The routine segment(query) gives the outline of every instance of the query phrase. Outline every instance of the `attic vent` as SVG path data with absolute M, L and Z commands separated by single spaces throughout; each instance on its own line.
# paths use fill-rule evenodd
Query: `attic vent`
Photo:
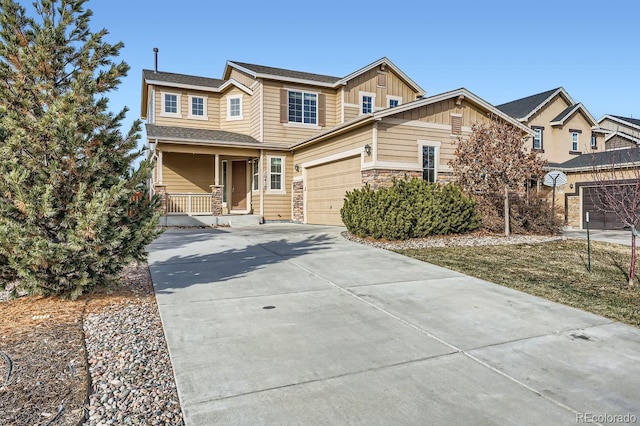
M 387 83 L 386 78 L 386 74 L 385 72 L 381 72 L 379 71 L 377 75 L 377 80 L 378 78 L 377 85 L 379 87 L 386 87 Z
M 462 133 L 462 116 L 460 115 L 451 115 L 451 120 L 452 134 L 457 135 L 461 135 Z

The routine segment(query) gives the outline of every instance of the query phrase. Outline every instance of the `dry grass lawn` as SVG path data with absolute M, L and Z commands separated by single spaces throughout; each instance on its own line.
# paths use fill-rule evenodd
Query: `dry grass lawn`
M 637 277 L 640 272 L 636 269 L 636 287 L 628 288 L 628 271 L 630 263 L 630 247 L 600 242 L 591 242 L 591 274 L 587 269 L 587 241 L 570 240 L 538 244 L 466 247 L 455 247 L 397 250 L 401 254 L 458 271 L 469 275 L 597 314 L 638 327 L 640 327 L 640 285 Z

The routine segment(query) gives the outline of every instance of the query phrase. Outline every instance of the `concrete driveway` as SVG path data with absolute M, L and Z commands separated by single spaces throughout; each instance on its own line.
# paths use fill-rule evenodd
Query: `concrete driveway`
M 371 425 L 438 424 L 548 424 L 605 423 L 617 414 L 640 422 L 640 330 L 600 317 L 389 252 L 346 241 L 339 235 L 342 228 L 294 225 L 265 225 L 251 229 L 169 230 L 149 246 L 149 263 L 187 425 L 242 424 L 355 424 Z
M 590 230 L 589 234 L 589 238 L 594 241 L 599 241 L 631 246 L 631 232 L 628 230 Z M 574 239 L 587 239 L 587 230 L 581 230 L 573 229 L 571 230 L 562 230 L 561 235 Z M 636 238 L 636 246 L 640 246 L 640 238 Z

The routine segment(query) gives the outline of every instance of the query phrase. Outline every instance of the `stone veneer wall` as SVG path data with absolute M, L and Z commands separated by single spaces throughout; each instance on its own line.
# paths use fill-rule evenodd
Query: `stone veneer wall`
M 566 225 L 571 227 L 580 228 L 581 224 L 581 217 L 580 212 L 581 208 L 580 203 L 580 196 L 567 196 L 567 218 Z
M 297 181 L 293 181 L 292 186 L 292 220 L 295 222 L 304 222 L 304 195 L 303 188 L 304 188 L 302 179 Z
M 166 185 L 154 185 L 154 192 L 160 197 L 162 214 L 164 217 L 167 213 L 167 198 Z
M 401 180 L 406 178 L 410 179 L 414 177 L 418 178 L 422 178 L 422 173 L 418 171 L 388 170 L 366 170 L 361 172 L 362 180 L 363 185 L 369 184 L 372 189 L 375 190 L 382 187 L 390 187 L 392 184 L 394 179 Z
M 222 203 L 222 196 L 223 186 L 219 185 L 211 185 L 210 187 L 212 192 L 211 203 L 212 216 L 220 216 L 223 214 Z

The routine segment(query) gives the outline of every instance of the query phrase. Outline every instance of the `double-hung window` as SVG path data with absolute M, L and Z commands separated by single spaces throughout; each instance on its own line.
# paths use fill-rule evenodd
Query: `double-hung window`
M 593 133 L 591 135 L 591 147 L 592 149 L 596 149 L 597 147 L 597 140 L 596 135 L 597 134 Z
M 359 92 L 361 104 L 361 114 L 373 113 L 374 111 L 376 101 L 375 100 L 376 95 L 373 93 L 363 92 Z
M 268 157 L 269 169 L 269 190 L 275 192 L 284 192 L 284 157 Z
M 424 145 L 422 148 L 422 158 L 423 180 L 430 182 L 435 182 L 436 176 L 436 147 Z
M 299 123 L 317 125 L 318 121 L 318 94 L 307 92 L 290 90 L 288 93 L 288 121 L 292 123 Z
M 180 95 L 176 93 L 162 93 L 162 114 L 160 115 L 179 117 L 180 115 Z
M 534 131 L 533 144 L 533 150 L 542 150 L 543 148 L 543 128 L 541 127 L 532 127 L 533 131 Z
M 227 97 L 227 120 L 239 120 L 243 119 L 242 102 L 242 94 L 238 95 L 231 95 Z
M 579 133 L 577 132 L 572 132 L 571 141 L 571 151 L 577 152 L 578 151 L 579 143 Z
M 207 115 L 206 112 L 207 106 L 206 98 L 199 96 L 190 96 L 189 99 L 190 109 L 189 114 L 189 118 L 202 119 L 206 119 Z

